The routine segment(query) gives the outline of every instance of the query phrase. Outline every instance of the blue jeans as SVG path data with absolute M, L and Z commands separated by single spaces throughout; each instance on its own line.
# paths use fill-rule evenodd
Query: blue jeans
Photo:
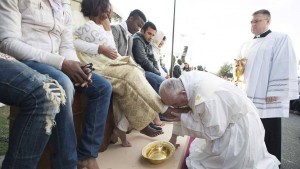
M 36 168 L 37 164 L 44 149 L 51 135 L 51 129 L 54 124 L 54 120 L 55 116 L 59 111 L 61 97 L 58 95 L 54 95 L 58 90 L 57 94 L 62 93 L 62 90 L 57 83 L 55 84 L 53 80 L 46 76 L 38 73 L 20 62 L 15 60 L 6 60 L 0 58 L 0 102 L 10 105 L 18 106 L 19 110 L 15 116 L 14 122 L 9 136 L 9 147 L 2 165 L 2 169 L 32 169 Z M 63 119 L 67 121 L 68 119 Z
M 145 71 L 145 75 L 147 80 L 153 88 L 157 93 L 159 92 L 159 88 L 161 84 L 161 83 L 166 79 L 154 73 L 147 71 Z
M 63 88 L 66 94 L 66 104 L 60 107 L 60 112 L 55 119 L 57 124 L 52 131 L 52 136 L 49 143 L 53 146 L 55 154 L 51 161 L 56 168 L 66 169 L 71 168 L 76 168 L 76 163 L 77 159 L 76 152 L 76 137 L 74 128 L 72 108 L 73 98 L 75 90 L 73 84 L 67 75 L 66 75 L 60 70 L 48 65 L 31 61 L 26 61 L 25 64 L 43 74 L 47 74 L 58 82 Z M 97 157 L 103 138 L 105 126 L 112 90 L 111 84 L 105 78 L 93 73 L 92 78 L 93 83 L 84 88 L 78 88 L 78 92 L 85 94 L 88 98 L 87 112 L 86 119 L 82 133 L 81 139 L 77 147 L 78 149 L 77 154 L 80 161 L 92 157 Z

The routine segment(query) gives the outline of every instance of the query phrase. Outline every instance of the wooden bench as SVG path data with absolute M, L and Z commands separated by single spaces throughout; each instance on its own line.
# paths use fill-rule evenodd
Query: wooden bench
M 83 95 L 76 93 L 74 97 L 73 109 L 73 113 L 74 125 L 77 137 L 77 141 L 79 141 L 82 131 L 82 129 L 85 119 L 87 107 L 87 97 Z M 112 102 L 111 103 L 109 109 L 106 123 L 105 127 L 105 131 L 104 135 L 103 142 L 99 151 L 100 152 L 102 152 L 106 150 L 111 141 L 114 143 L 118 140 L 111 140 L 112 133 L 115 126 L 113 113 Z M 37 169 L 52 169 L 50 160 L 51 154 L 51 149 L 48 143 L 42 155 L 38 165 Z M 17 111 L 18 108 L 12 106 L 10 110 L 10 116 L 13 118 L 10 118 L 10 129 L 13 124 L 14 120 L 13 116 L 14 117 L 16 115 Z

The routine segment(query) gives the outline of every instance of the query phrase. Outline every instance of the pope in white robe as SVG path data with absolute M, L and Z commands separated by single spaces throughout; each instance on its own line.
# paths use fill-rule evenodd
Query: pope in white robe
M 179 119 L 179 122 L 174 123 L 172 138 L 170 140 L 177 148 L 176 141 L 177 136 L 189 135 L 197 138 L 191 143 L 190 153 L 186 160 L 187 165 L 189 169 L 254 169 L 277 169 L 280 163 L 275 156 L 268 153 L 264 141 L 264 129 L 258 114 L 257 110 L 251 101 L 247 97 L 245 93 L 239 89 L 233 84 L 209 73 L 197 71 L 192 71 L 184 74 L 178 79 L 171 78 L 164 81 L 161 85 L 159 92 L 163 102 L 167 105 L 175 108 L 179 108 L 183 106 L 188 106 L 191 110 L 187 113 L 178 113 L 172 112 L 167 119 L 172 120 L 170 115 L 174 115 L 173 120 Z

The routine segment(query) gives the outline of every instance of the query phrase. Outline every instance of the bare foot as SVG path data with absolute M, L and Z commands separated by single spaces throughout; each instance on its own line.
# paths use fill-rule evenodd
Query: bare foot
M 79 169 L 100 169 L 97 163 L 96 158 L 89 158 L 85 160 L 78 160 L 77 167 Z
M 110 139 L 110 143 L 114 144 L 118 142 L 118 136 L 114 133 L 113 132 Z
M 155 137 L 159 135 L 165 133 L 161 130 L 155 130 L 153 127 L 152 129 L 149 125 L 147 126 L 139 132 L 143 134 L 144 134 L 150 137 Z
M 119 137 L 122 143 L 122 146 L 125 147 L 131 147 L 132 146 L 130 142 L 129 143 L 126 137 L 126 133 L 125 132 L 120 130 L 120 129 L 116 127 L 113 131 L 116 136 Z
M 159 116 L 156 116 L 153 122 L 154 122 L 155 125 L 159 126 L 163 126 L 166 124 L 160 120 Z

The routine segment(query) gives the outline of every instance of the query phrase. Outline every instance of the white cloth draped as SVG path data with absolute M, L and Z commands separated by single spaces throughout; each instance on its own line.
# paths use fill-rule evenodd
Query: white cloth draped
M 168 74 L 162 69 L 161 64 L 162 66 L 161 59 L 162 59 L 161 56 L 161 48 L 158 47 L 161 42 L 165 36 L 165 34 L 161 31 L 157 31 L 157 32 L 153 38 L 151 43 L 153 51 L 154 56 L 158 64 L 158 67 L 161 74 L 161 76 L 165 78 Z
M 284 117 L 289 117 L 289 100 L 298 99 L 297 69 L 297 62 L 291 41 L 288 36 L 280 33 L 272 32 L 265 37 L 253 39 L 245 43 L 242 47 L 239 56 L 240 58 L 247 57 L 247 62 L 245 68 L 244 78 L 245 86 L 245 90 L 248 96 L 253 102 L 259 111 L 259 115 L 261 118 Z M 274 96 L 279 97 L 277 101 L 270 103 L 266 103 L 266 96 Z
M 193 110 L 186 114 L 181 114 L 181 123 L 175 123 L 173 129 L 173 133 L 181 136 L 186 135 L 197 137 L 191 145 L 190 154 L 186 160 L 188 168 L 193 169 L 200 169 L 204 168 L 217 169 L 277 169 L 280 162 L 272 155 L 268 153 L 264 142 L 264 129 L 255 107 L 251 101 L 247 97 L 245 93 L 229 82 L 219 78 L 209 73 L 196 71 L 191 71 L 180 76 L 187 94 L 189 101 L 188 105 Z M 206 139 L 206 143 L 203 145 L 198 138 Z
M 161 74 L 161 76 L 165 78 L 167 75 L 167 74 L 162 68 L 161 66 L 162 62 L 161 64 L 161 60 L 160 56 L 161 58 L 160 48 L 159 48 L 154 45 L 153 46 L 152 50 L 153 48 L 153 53 L 156 60 L 157 61 L 159 70 Z

